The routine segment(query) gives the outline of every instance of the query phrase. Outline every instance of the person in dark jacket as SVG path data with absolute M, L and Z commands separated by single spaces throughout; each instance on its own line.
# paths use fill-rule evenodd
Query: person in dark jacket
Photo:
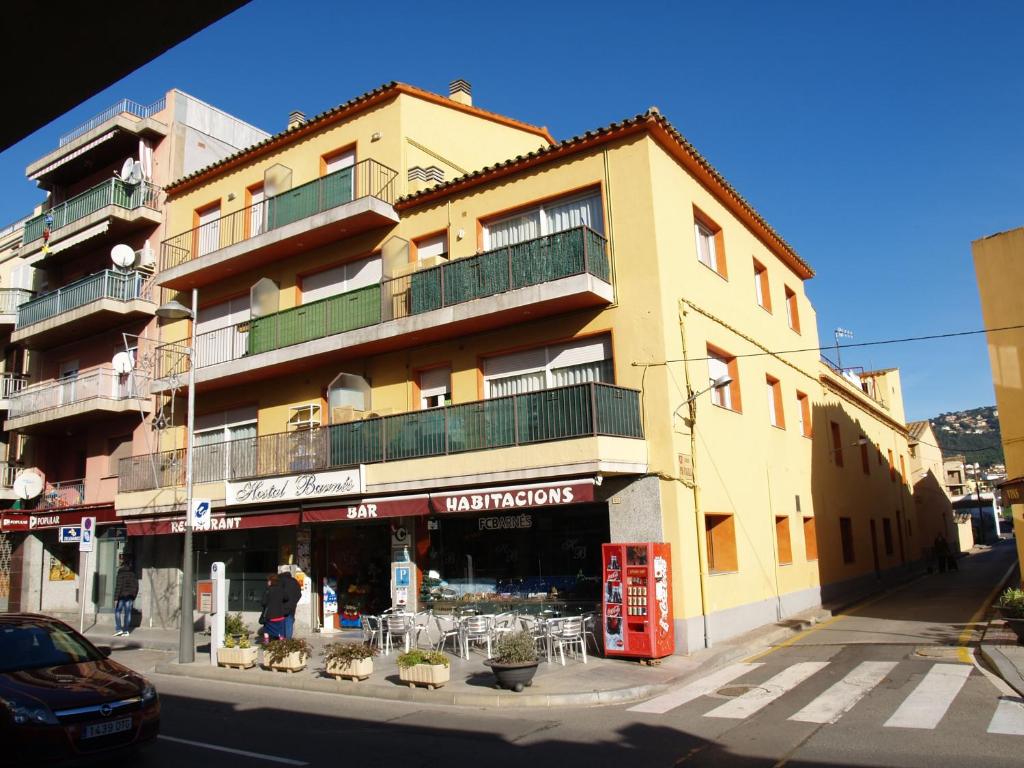
M 301 597 L 301 588 L 296 580 L 288 571 L 279 574 L 279 580 L 283 587 L 286 602 L 285 625 L 285 637 L 290 639 L 293 635 L 295 612 L 299 601 Z
M 285 637 L 285 625 L 287 613 L 287 600 L 284 586 L 279 576 L 272 576 L 268 581 L 268 588 L 262 600 L 263 611 L 264 639 L 269 640 Z
M 132 614 L 134 602 L 138 594 L 139 582 L 129 559 L 124 557 L 116 575 L 114 595 L 115 599 L 115 631 L 114 636 L 129 636 L 132 626 Z

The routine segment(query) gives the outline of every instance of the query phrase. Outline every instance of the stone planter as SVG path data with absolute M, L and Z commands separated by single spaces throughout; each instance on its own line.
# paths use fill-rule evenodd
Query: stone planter
M 217 649 L 217 662 L 219 666 L 241 669 L 246 669 L 255 666 L 257 659 L 258 650 L 256 647 L 244 648 L 235 647 L 233 648 L 222 647 Z
M 425 685 L 432 690 L 442 686 L 450 680 L 450 668 L 445 665 L 438 665 L 418 664 L 407 668 L 399 668 L 400 679 L 405 682 L 411 687 L 418 685 Z
M 489 666 L 495 676 L 498 686 L 504 689 L 520 692 L 526 687 L 532 686 L 533 678 L 537 670 L 538 661 L 508 664 L 502 664 L 492 660 L 485 660 L 485 665 Z
M 329 663 L 326 667 L 326 673 L 336 679 L 345 678 L 359 680 L 365 680 L 373 673 L 373 658 L 365 658 L 351 661 L 345 664 L 337 663 Z
M 265 653 L 264 658 L 264 666 L 268 669 L 293 673 L 301 670 L 305 668 L 308 657 L 299 652 L 294 652 L 284 657 L 279 663 L 271 663 Z

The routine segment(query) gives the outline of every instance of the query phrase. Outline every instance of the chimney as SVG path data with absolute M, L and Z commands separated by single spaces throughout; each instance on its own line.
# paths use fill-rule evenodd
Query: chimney
M 306 123 L 306 119 L 305 114 L 299 110 L 293 110 L 289 115 L 287 126 L 288 130 L 298 127 Z
M 449 98 L 455 102 L 469 106 L 472 106 L 472 95 L 470 83 L 463 79 L 458 79 L 451 82 L 449 86 Z

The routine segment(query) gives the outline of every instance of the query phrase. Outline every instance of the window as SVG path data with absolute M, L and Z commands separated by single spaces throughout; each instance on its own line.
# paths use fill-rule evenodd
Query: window
M 805 393 L 797 391 L 796 395 L 798 403 L 798 414 L 800 422 L 800 430 L 802 435 L 809 438 L 812 437 L 812 427 L 809 398 Z
M 195 250 L 198 257 L 220 249 L 220 227 L 221 209 L 220 202 L 195 211 L 195 220 L 197 228 Z
M 107 453 L 109 458 L 107 476 L 116 476 L 119 472 L 119 463 L 121 459 L 132 456 L 132 438 L 131 434 L 118 436 L 107 439 Z
M 843 451 L 839 424 L 833 421 L 830 424 L 834 460 L 836 467 L 843 467 Z
M 696 248 L 698 261 L 714 271 L 723 277 L 727 277 L 723 234 L 720 227 L 698 210 L 694 208 L 694 221 Z
M 707 553 L 709 573 L 734 572 L 738 570 L 735 532 L 735 523 L 733 515 L 707 514 L 705 518 L 707 541 Z
M 420 409 L 427 409 L 451 405 L 450 367 L 445 366 L 422 371 L 419 375 Z
M 600 194 L 597 190 L 585 194 L 556 199 L 514 214 L 487 222 L 483 228 L 484 250 L 490 250 L 582 226 L 586 226 L 603 235 L 603 219 Z
M 906 473 L 905 458 L 903 454 L 900 454 L 899 458 L 900 468 L 900 476 L 903 481 L 908 481 L 907 475 Z
M 315 301 L 373 285 L 379 284 L 382 278 L 382 263 L 379 255 L 355 261 L 303 276 L 301 280 L 302 304 L 308 304 Z
M 438 258 L 447 260 L 449 256 L 448 249 L 448 241 L 447 232 L 442 232 L 413 241 L 415 249 L 417 260 L 421 262 L 431 259 Z
M 894 458 L 894 454 L 892 449 L 888 449 L 888 458 L 890 477 L 891 481 L 895 482 L 896 478 L 896 470 Z
M 852 522 L 851 518 L 845 517 L 839 517 L 843 563 L 850 564 L 854 562 L 854 545 L 852 529 Z
M 246 212 L 245 217 L 248 222 L 246 229 L 249 237 L 254 237 L 266 231 L 266 207 L 265 203 L 266 197 L 263 182 L 246 188 Z
M 770 376 L 766 376 L 767 397 L 769 416 L 769 421 L 772 426 L 782 429 L 785 429 L 785 420 L 782 399 L 781 384 L 778 380 Z
M 216 413 L 197 416 L 195 422 L 194 444 L 195 449 L 193 474 L 196 482 L 207 482 L 255 475 L 256 463 L 257 412 L 256 407 L 244 407 Z
M 247 294 L 223 302 L 199 308 L 197 320 L 194 325 L 195 339 L 194 343 L 197 367 L 222 362 L 226 359 L 239 359 L 245 355 L 247 350 L 248 322 L 251 318 L 250 298 Z M 232 355 L 226 358 L 226 354 Z
M 886 555 L 893 555 L 893 540 L 891 522 L 889 518 L 883 518 L 882 522 L 883 528 L 884 549 Z
M 800 323 L 797 296 L 796 293 L 787 286 L 785 288 L 785 295 L 787 310 L 787 319 L 790 328 L 799 334 L 800 330 Z
M 755 293 L 757 304 L 770 313 L 772 309 L 767 268 L 755 259 L 753 260 L 754 271 Z
M 787 565 L 793 562 L 790 532 L 790 524 L 788 516 L 776 516 L 775 521 L 776 538 L 778 549 L 778 561 L 780 565 Z
M 321 175 L 325 176 L 355 165 L 355 149 L 342 150 L 323 156 L 321 160 Z
M 738 366 L 736 358 L 721 350 L 708 345 L 707 349 L 709 384 L 711 388 L 711 399 L 713 404 L 725 408 L 738 412 L 742 411 L 739 386 Z M 728 385 L 720 387 L 713 386 L 715 381 L 727 375 L 732 379 Z
M 614 376 L 610 337 L 601 336 L 489 358 L 484 361 L 485 396 L 491 398 L 512 395 L 563 386 L 593 382 L 612 383 Z
M 870 474 L 869 450 L 866 440 L 860 443 L 860 447 L 862 467 L 863 472 L 866 476 Z
M 814 517 L 805 517 L 803 521 L 803 526 L 806 560 L 813 561 L 818 559 L 818 553 L 816 537 L 816 523 Z

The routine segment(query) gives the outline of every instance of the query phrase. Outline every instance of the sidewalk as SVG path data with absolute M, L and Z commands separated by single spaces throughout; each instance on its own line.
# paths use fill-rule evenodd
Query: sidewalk
M 335 680 L 324 675 L 321 651 L 326 642 L 357 642 L 362 638 L 358 631 L 308 637 L 314 650 L 305 670 L 292 674 L 255 669 L 240 670 L 211 666 L 208 636 L 197 636 L 198 651 L 193 664 L 166 662 L 156 665 L 155 673 L 213 681 L 241 683 L 379 699 L 478 707 L 549 707 L 596 706 L 634 702 L 662 693 L 669 687 L 774 645 L 828 617 L 828 612 L 815 611 L 785 620 L 688 656 L 669 656 L 656 666 L 644 666 L 635 661 L 588 656 L 587 663 L 567 656 L 564 668 L 556 659 L 551 663 L 541 660 L 533 686 L 521 693 L 496 689 L 491 671 L 483 664 L 485 654 L 474 649 L 467 661 L 448 654 L 451 661 L 451 680 L 443 687 L 432 691 L 424 688 L 410 688 L 399 680 L 395 653 L 374 658 L 374 674 L 366 681 Z M 91 637 L 117 651 L 137 648 L 176 649 L 177 632 L 139 629 L 127 638 Z

